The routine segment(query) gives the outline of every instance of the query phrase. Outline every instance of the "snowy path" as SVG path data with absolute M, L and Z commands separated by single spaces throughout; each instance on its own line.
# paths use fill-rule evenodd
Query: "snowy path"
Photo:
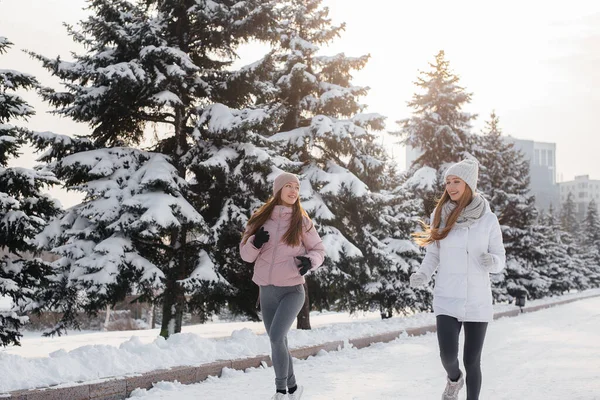
M 4 348 L 0 348 L 0 371 L 1 373 L 2 355 L 10 354 L 30 358 L 47 357 L 52 353 L 60 350 L 68 352 L 89 345 L 107 345 L 117 347 L 130 340 L 134 337 L 138 343 L 152 343 L 159 335 L 159 329 L 149 329 L 147 330 L 100 332 L 96 331 L 69 331 L 67 335 L 49 338 L 41 336 L 41 332 L 25 331 L 20 346 L 11 346 Z M 407 317 L 395 317 L 391 320 L 381 321 L 379 313 L 373 312 L 359 312 L 353 315 L 346 313 L 329 312 L 311 312 L 311 323 L 313 328 L 322 328 L 352 326 L 351 331 L 356 333 L 354 337 L 359 337 L 364 334 L 372 334 L 418 326 L 434 324 L 434 317 L 426 313 L 414 315 Z M 195 325 L 184 326 L 181 332 L 195 334 L 202 338 L 226 338 L 231 336 L 233 332 L 243 329 L 248 329 L 256 334 L 265 334 L 263 322 L 246 322 L 220 321 L 216 317 L 214 322 Z M 569 294 L 557 297 L 528 301 L 526 305 L 530 306 L 548 303 L 563 299 L 594 295 L 600 295 L 600 289 L 592 289 L 582 292 Z M 498 312 L 514 309 L 514 305 L 502 304 L 496 304 L 493 309 Z M 311 345 L 316 343 L 308 343 L 298 342 L 291 338 L 293 346 Z M 368 326 L 372 328 L 370 332 L 362 332 L 361 327 Z
M 496 321 L 489 327 L 483 358 L 484 383 L 481 398 L 485 400 L 512 400 L 517 399 L 540 400 L 600 400 L 600 298 L 593 298 L 513 318 L 507 318 Z M 306 386 L 303 400 L 348 399 L 379 399 L 438 400 L 444 385 L 444 374 L 437 355 L 437 342 L 434 333 L 422 337 L 401 338 L 390 344 L 378 344 L 362 350 L 351 349 L 325 354 L 302 361 L 296 360 L 295 365 L 299 382 Z M 212 378 L 200 384 L 185 386 L 174 383 L 160 383 L 151 391 L 137 390 L 130 398 L 143 400 L 174 399 L 182 400 L 203 399 L 269 399 L 272 394 L 273 370 L 269 369 L 251 369 L 248 373 L 226 369 L 222 378 Z M 463 389 L 461 400 L 467 396 Z

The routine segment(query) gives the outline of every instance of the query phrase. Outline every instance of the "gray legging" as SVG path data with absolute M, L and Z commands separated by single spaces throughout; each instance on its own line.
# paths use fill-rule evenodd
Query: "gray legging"
M 269 285 L 260 287 L 260 304 L 264 324 L 271 343 L 271 356 L 276 377 L 275 381 L 277 390 L 284 390 L 288 387 L 294 387 L 296 383 L 293 369 L 292 358 L 289 352 L 287 338 L 287 334 L 303 305 L 305 300 L 305 295 L 303 285 L 284 287 Z
M 466 372 L 467 400 L 479 400 L 482 378 L 480 364 L 482 350 L 488 323 L 486 322 L 462 322 L 453 317 L 445 315 L 439 315 L 436 317 L 437 329 L 437 334 L 441 360 L 449 378 L 454 381 L 459 380 L 460 374 L 458 356 L 459 336 L 463 323 L 465 328 L 465 335 L 463 361 Z

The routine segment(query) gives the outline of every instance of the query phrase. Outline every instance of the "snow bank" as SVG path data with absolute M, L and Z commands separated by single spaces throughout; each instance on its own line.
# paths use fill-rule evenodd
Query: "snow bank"
M 96 380 L 115 376 L 132 375 L 153 370 L 186 365 L 197 365 L 218 360 L 242 358 L 270 353 L 269 340 L 265 334 L 258 334 L 247 328 L 235 330 L 227 338 L 205 338 L 193 333 L 183 333 L 174 335 L 167 340 L 160 337 L 149 343 L 143 343 L 139 337 L 135 336 L 117 346 L 102 344 L 88 344 L 70 351 L 58 350 L 43 358 L 28 358 L 4 352 L 0 354 L 0 393 L 21 389 Z M 310 331 L 292 330 L 288 337 L 291 348 L 314 345 L 337 340 L 345 340 L 414 327 L 434 324 L 434 316 L 430 313 L 423 313 L 401 318 L 394 318 L 386 320 L 367 320 L 325 325 Z M 562 296 L 561 299 L 600 294 L 600 288 L 584 292 Z M 557 297 L 531 302 L 527 305 L 543 304 L 556 301 Z M 514 309 L 513 305 L 495 305 L 495 311 Z M 338 313 L 330 313 L 325 316 L 335 320 Z
M 553 400 L 557 399 L 584 400 L 600 399 L 600 381 L 597 376 L 600 369 L 600 346 L 595 345 L 600 341 L 600 318 L 592 318 L 600 306 L 600 297 L 498 321 L 487 331 L 482 359 L 483 383 L 480 399 L 505 400 L 523 399 L 532 400 Z M 423 400 L 440 399 L 446 380 L 445 372 L 440 362 L 436 334 L 428 334 L 417 337 L 401 337 L 390 343 L 373 345 L 364 349 L 345 348 L 340 351 L 319 353 L 316 357 L 294 361 L 294 368 L 299 384 L 304 385 L 304 400 L 343 399 L 363 400 L 384 399 Z M 246 372 L 225 368 L 220 378 L 212 377 L 198 384 L 184 385 L 174 382 L 158 382 L 151 390 L 137 389 L 132 393 L 131 400 L 187 400 L 208 399 L 231 400 L 264 400 L 273 395 L 273 368 L 250 368 Z M 458 399 L 464 400 L 467 392 L 463 387 Z

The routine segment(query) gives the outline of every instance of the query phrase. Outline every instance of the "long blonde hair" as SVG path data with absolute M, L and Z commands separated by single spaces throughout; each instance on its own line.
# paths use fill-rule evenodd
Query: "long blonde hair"
M 292 247 L 300 245 L 304 218 L 305 216 L 310 224 L 306 229 L 307 233 L 313 226 L 312 222 L 306 211 L 302 208 L 299 197 L 296 202 L 292 205 L 293 210 L 289 227 L 282 239 L 284 243 Z M 248 221 L 246 231 L 244 235 L 243 242 L 245 244 L 250 236 L 254 235 L 267 221 L 271 216 L 275 206 L 280 205 L 281 201 L 281 194 L 282 188 L 276 194 L 268 199 L 266 203 L 261 206 L 251 217 Z
M 421 232 L 415 232 L 411 235 L 415 241 L 420 246 L 425 246 L 437 241 L 442 240 L 447 237 L 457 220 L 460 214 L 471 201 L 473 196 L 473 192 L 468 185 L 465 185 L 465 191 L 457 203 L 457 205 L 448 217 L 448 219 L 444 228 L 440 229 L 443 205 L 448 201 L 452 201 L 446 189 L 437 203 L 432 224 L 428 225 L 422 221 L 419 221 L 423 229 Z

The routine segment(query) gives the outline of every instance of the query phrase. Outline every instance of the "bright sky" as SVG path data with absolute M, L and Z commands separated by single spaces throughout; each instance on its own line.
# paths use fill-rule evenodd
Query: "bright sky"
M 325 0 L 334 23 L 347 22 L 346 33 L 324 52 L 328 54 L 342 52 L 354 56 L 370 53 L 371 60 L 365 69 L 357 73 L 354 84 L 371 86 L 371 93 L 362 101 L 370 106 L 368 111 L 380 113 L 388 117 L 389 130 L 398 128 L 394 121 L 410 116 L 411 110 L 405 106 L 415 91 L 414 82 L 420 69 L 427 69 L 437 51 L 444 49 L 452 68 L 461 78 L 462 85 L 473 94 L 473 100 L 467 111 L 480 114 L 474 126 L 478 132 L 494 108 L 499 116 L 504 133 L 523 139 L 557 143 L 557 180 L 565 181 L 586 173 L 593 179 L 600 179 L 600 134 L 594 112 L 600 110 L 600 85 L 600 2 L 592 0 L 549 1 L 533 0 L 509 0 L 495 3 L 472 0 L 447 1 L 443 0 L 411 1 L 369 0 Z M 84 0 L 0 0 L 0 35 L 8 37 L 15 45 L 9 53 L 0 57 L 0 66 L 34 74 L 45 84 L 57 83 L 37 63 L 19 50 L 28 49 L 50 56 L 60 55 L 69 60 L 69 51 L 81 51 L 71 41 L 62 23 L 75 24 L 85 16 Z M 27 94 L 26 98 L 36 109 L 38 114 L 29 121 L 28 128 L 67 134 L 86 133 L 87 127 L 46 114 L 48 107 L 33 94 Z M 264 46 L 248 46 L 240 51 L 240 64 L 250 63 L 264 54 Z M 387 137 L 382 140 L 390 149 L 399 164 L 404 167 L 404 150 L 391 144 L 396 140 Z M 78 197 L 55 192 L 65 207 L 74 204 Z M 25 154 L 14 164 L 30 166 L 34 163 L 32 155 Z

